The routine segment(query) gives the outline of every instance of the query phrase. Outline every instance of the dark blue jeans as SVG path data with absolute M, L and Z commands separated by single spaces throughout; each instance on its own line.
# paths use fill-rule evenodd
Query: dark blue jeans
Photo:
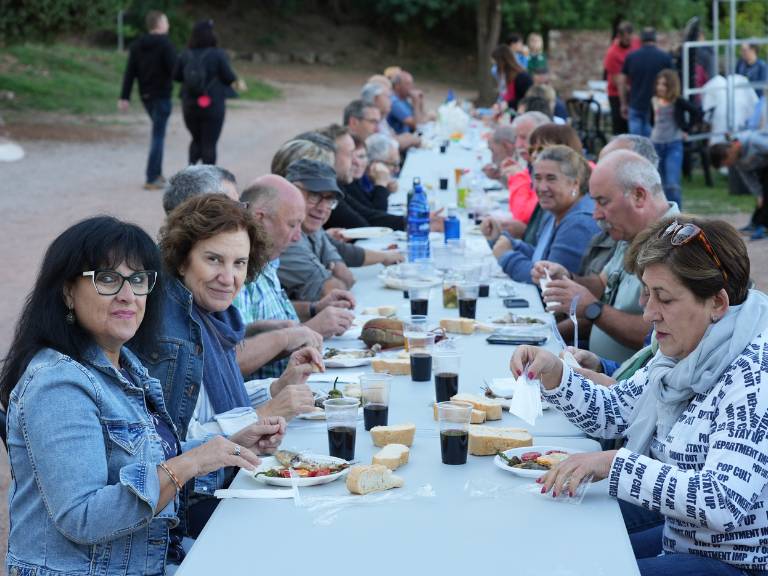
M 698 576 L 742 576 L 752 574 L 721 561 L 692 554 L 670 553 L 660 556 L 662 552 L 662 540 L 664 524 L 664 517 L 660 514 L 630 503 L 619 500 L 620 508 L 640 572 L 642 576 L 664 576 L 690 574 Z
M 164 142 L 168 119 L 171 113 L 172 104 L 170 98 L 156 98 L 152 99 L 142 100 L 144 107 L 152 122 L 152 127 L 149 153 L 146 171 L 146 183 L 152 182 L 162 175 L 162 169 Z
M 644 112 L 629 106 L 628 117 L 629 134 L 632 134 L 650 137 L 652 129 L 650 121 L 650 110 Z
M 661 143 L 654 142 L 654 146 L 659 158 L 659 170 L 661 177 L 663 188 L 668 201 L 676 202 L 682 212 L 681 178 L 683 159 L 683 140 L 671 141 L 673 142 Z

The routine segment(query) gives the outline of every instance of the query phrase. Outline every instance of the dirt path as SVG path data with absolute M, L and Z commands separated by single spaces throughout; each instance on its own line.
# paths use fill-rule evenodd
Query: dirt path
M 72 223 L 96 213 L 108 213 L 139 223 L 154 237 L 162 221 L 161 192 L 144 191 L 141 187 L 146 156 L 149 124 L 143 113 L 136 112 L 120 120 L 119 126 L 41 125 L 34 123 L 8 126 L 10 133 L 24 146 L 27 156 L 22 162 L 0 165 L 0 212 L 5 217 L 0 233 L 0 261 L 2 265 L 0 288 L 0 357 L 6 353 L 19 310 L 35 278 L 43 252 L 53 238 Z M 367 74 L 319 68 L 290 67 L 279 69 L 262 67 L 262 75 L 283 90 L 284 98 L 269 103 L 236 102 L 228 108 L 225 126 L 219 145 L 219 164 L 234 172 L 242 186 L 268 170 L 271 156 L 280 144 L 297 133 L 341 120 L 342 107 L 355 97 Z M 167 135 L 164 166 L 166 177 L 185 166 L 188 135 L 183 125 L 179 106 L 175 104 Z M 0 550 L 5 551 L 7 526 L 6 491 L 8 479 L 7 455 L 0 448 Z M 759 286 L 766 288 L 766 254 L 762 243 L 750 245 Z M 423 85 L 429 100 L 433 103 L 445 94 L 447 86 Z M 745 216 L 730 220 L 740 225 L 747 221 Z

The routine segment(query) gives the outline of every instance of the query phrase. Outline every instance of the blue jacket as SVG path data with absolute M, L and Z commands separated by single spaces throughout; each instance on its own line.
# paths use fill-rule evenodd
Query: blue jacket
M 582 257 L 591 239 L 600 230 L 593 218 L 594 201 L 587 194 L 571 207 L 559 224 L 555 225 L 554 216 L 547 212 L 542 222 L 537 247 L 518 239 L 511 239 L 514 248 L 500 257 L 499 263 L 506 274 L 516 281 L 531 283 L 531 271 L 535 263 L 534 254 L 539 256 L 536 260 L 544 259 L 559 263 L 573 273 L 578 273 Z M 552 234 L 546 233 L 551 228 Z
M 52 349 L 42 349 L 35 355 L 10 396 L 8 411 L 8 447 L 12 476 L 9 492 L 10 531 L 7 559 L 8 574 L 35 574 L 47 576 L 119 574 L 124 575 L 164 574 L 169 529 L 177 523 L 176 502 L 172 501 L 155 516 L 160 491 L 157 464 L 164 460 L 164 451 L 145 404 L 148 397 L 166 422 L 171 425 L 159 385 L 125 346 L 120 361 L 134 381 L 128 382 L 109 361 L 99 347 L 93 345 L 81 363 Z M 183 450 L 199 444 L 184 444 Z

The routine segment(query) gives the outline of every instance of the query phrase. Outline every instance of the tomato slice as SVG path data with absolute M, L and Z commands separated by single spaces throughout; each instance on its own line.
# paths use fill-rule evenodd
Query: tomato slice
M 331 473 L 329 468 L 323 468 L 319 469 L 314 472 L 314 476 L 318 477 L 331 475 Z
M 521 455 L 520 458 L 523 462 L 534 460 L 540 457 L 542 453 L 538 452 L 528 452 Z

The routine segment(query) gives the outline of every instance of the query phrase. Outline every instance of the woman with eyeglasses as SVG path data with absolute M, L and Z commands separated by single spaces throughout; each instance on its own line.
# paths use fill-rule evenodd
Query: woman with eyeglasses
M 506 232 L 486 230 L 486 236 L 493 247 L 493 253 L 503 270 L 515 281 L 532 283 L 531 271 L 535 262 L 544 259 L 557 262 L 569 270 L 577 270 L 584 252 L 592 237 L 599 230 L 592 216 L 594 203 L 586 191 L 590 169 L 583 157 L 571 148 L 562 144 L 544 148 L 538 152 L 533 160 L 533 180 L 540 206 L 544 213 L 535 244 L 513 238 Z
M 627 439 L 625 448 L 573 455 L 541 478 L 542 493 L 573 493 L 581 482 L 608 479 L 608 492 L 619 499 L 641 574 L 741 575 L 763 572 L 768 561 L 766 504 L 768 500 L 768 388 L 763 380 L 768 378 L 768 298 L 761 292 L 749 289 L 750 265 L 747 250 L 737 231 L 726 223 L 680 216 L 660 221 L 636 237 L 626 255 L 625 266 L 643 281 L 644 318 L 654 325 L 659 351 L 645 367 L 608 389 L 580 376 L 544 348 L 518 347 L 511 360 L 512 373 L 541 381 L 542 396 L 591 437 Z
M 12 475 L 9 499 L 10 528 L 6 565 L 10 574 L 164 574 L 170 529 L 177 524 L 177 496 L 183 485 L 194 478 L 214 490 L 219 469 L 236 465 L 251 470 L 260 462 L 254 451 L 273 447 L 283 437 L 282 422 L 254 425 L 229 439 L 220 436 L 209 441 L 181 442 L 167 410 L 160 383 L 149 374 L 125 343 L 151 343 L 156 337 L 161 312 L 160 257 L 153 241 L 141 228 L 110 217 L 94 217 L 72 226 L 55 239 L 46 252 L 38 277 L 19 319 L 12 345 L 0 374 L 0 399 L 7 408 L 7 445 Z

